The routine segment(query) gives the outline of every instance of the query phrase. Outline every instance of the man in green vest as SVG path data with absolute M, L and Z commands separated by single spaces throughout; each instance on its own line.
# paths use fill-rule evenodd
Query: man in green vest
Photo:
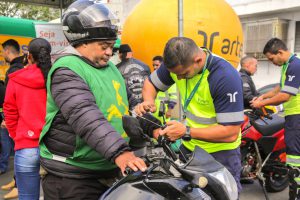
M 183 117 L 184 121 L 180 122 L 176 121 L 169 121 L 166 128 L 160 131 L 160 135 L 164 135 L 173 141 L 184 136 L 193 138 L 189 141 L 183 141 L 183 145 L 179 148 L 186 154 L 190 154 L 197 146 L 202 148 L 209 153 L 218 161 L 224 165 L 233 175 L 240 191 L 241 190 L 240 177 L 241 164 L 239 147 L 241 140 L 240 125 L 243 121 L 243 102 L 242 81 L 236 69 L 229 63 L 225 60 L 213 54 L 206 49 L 199 48 L 193 40 L 183 37 L 176 37 L 169 40 L 166 45 L 164 51 L 164 63 L 159 69 L 153 72 L 145 82 L 143 90 L 143 94 L 144 102 L 136 107 L 135 111 L 139 115 L 148 111 L 155 112 L 156 107 L 154 102 L 158 91 L 165 91 L 175 83 L 180 93 L 183 110 Z
M 62 22 L 64 33 L 71 45 L 64 49 L 56 59 L 49 73 L 47 83 L 47 104 L 46 123 L 40 137 L 40 146 L 41 164 L 47 173 L 43 173 L 42 183 L 45 199 L 98 199 L 107 188 L 107 183 L 115 181 L 116 177 L 128 167 L 135 171 L 140 170 L 145 172 L 146 166 L 143 160 L 137 157 L 131 152 L 127 142 L 127 136 L 122 126 L 122 116 L 128 113 L 128 100 L 124 80 L 116 67 L 109 61 L 117 35 L 116 19 L 109 9 L 102 3 L 96 1 L 78 0 L 69 6 L 63 16 Z
M 287 163 L 290 167 L 289 174 L 290 179 L 289 196 L 290 200 L 300 199 L 300 169 L 299 171 L 300 163 L 300 59 L 294 54 L 289 51 L 285 43 L 281 40 L 277 38 L 273 38 L 268 41 L 263 50 L 264 55 L 275 65 L 282 66 L 280 85 L 269 92 L 260 96 L 252 102 L 252 107 L 259 108 L 268 105 L 278 105 L 283 103 L 285 116 L 285 138 L 287 158 Z

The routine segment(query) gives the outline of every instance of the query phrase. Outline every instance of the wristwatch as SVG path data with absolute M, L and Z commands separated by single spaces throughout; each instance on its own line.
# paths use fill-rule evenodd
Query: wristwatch
M 186 126 L 186 131 L 184 135 L 182 137 L 183 140 L 186 141 L 190 141 L 191 140 L 190 127 L 188 126 Z

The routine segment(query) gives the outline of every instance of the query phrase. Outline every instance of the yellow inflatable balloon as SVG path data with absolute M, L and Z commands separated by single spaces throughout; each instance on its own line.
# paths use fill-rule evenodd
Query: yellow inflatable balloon
M 183 0 L 183 35 L 192 39 L 201 47 L 205 46 L 214 53 L 226 59 L 235 67 L 237 67 L 242 54 L 243 42 L 243 36 L 241 24 L 238 17 L 230 6 L 223 0 Z M 179 35 L 178 32 L 178 0 L 164 0 L 160 1 L 148 0 L 142 0 L 135 8 L 125 21 L 121 39 L 123 43 L 130 44 L 136 58 L 141 60 L 151 66 L 152 58 L 157 55 L 162 55 L 165 44 L 171 38 Z

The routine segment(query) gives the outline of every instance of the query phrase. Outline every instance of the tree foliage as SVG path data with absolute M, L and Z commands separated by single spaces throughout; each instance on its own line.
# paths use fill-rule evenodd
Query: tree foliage
M 60 13 L 59 9 L 56 9 L 44 6 L 40 6 L 30 5 L 18 3 L 13 3 L 0 1 L 0 14 L 1 16 L 14 17 L 18 17 L 26 19 L 40 20 L 45 21 L 49 21 L 60 17 Z

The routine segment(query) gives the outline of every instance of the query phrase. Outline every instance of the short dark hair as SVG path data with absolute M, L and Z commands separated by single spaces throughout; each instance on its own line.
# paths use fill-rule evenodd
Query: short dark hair
M 157 61 L 163 62 L 163 57 L 161 56 L 157 56 L 153 57 L 152 61 L 159 60 Z
M 119 53 L 123 53 L 132 52 L 131 47 L 127 44 L 121 44 L 119 48 Z
M 20 53 L 20 47 L 19 43 L 15 40 L 14 39 L 10 39 L 8 40 L 3 43 L 2 44 L 3 49 L 7 47 L 11 47 L 18 53 Z
M 273 38 L 269 40 L 266 44 L 263 51 L 263 54 L 269 53 L 274 54 L 276 54 L 280 51 L 278 50 L 282 50 L 287 51 L 288 49 L 285 43 L 281 40 L 277 38 Z
M 189 38 L 183 37 L 172 37 L 167 43 L 165 47 L 163 56 L 164 58 L 164 63 L 167 68 L 171 69 L 177 66 L 181 65 L 185 67 L 189 65 L 193 62 L 194 55 L 199 51 L 199 48 L 193 40 Z

